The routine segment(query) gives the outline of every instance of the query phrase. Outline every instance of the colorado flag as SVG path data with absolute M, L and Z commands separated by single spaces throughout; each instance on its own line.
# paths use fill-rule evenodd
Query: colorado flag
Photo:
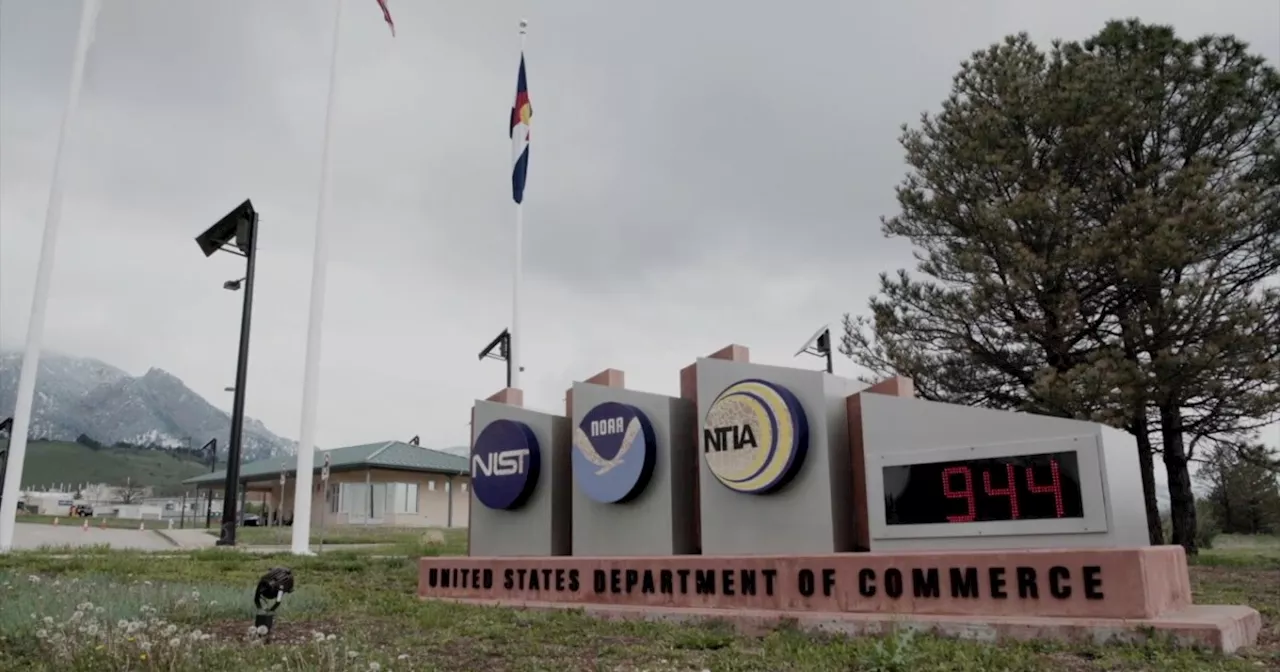
M 532 111 L 527 88 L 524 57 L 521 55 L 516 96 L 511 112 L 509 134 L 512 141 L 513 172 L 512 177 L 513 199 L 518 204 L 522 203 L 528 165 L 530 130 Z

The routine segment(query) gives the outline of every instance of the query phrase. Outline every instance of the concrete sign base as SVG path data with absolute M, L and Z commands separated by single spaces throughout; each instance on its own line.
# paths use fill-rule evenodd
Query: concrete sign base
M 1127 549 L 858 553 L 797 556 L 511 557 L 421 558 L 418 597 L 510 606 L 580 608 L 603 617 L 653 619 L 725 618 L 749 630 L 788 618 L 817 629 L 853 633 L 876 632 L 895 627 L 912 627 L 960 636 L 1103 641 L 1137 641 L 1160 632 L 1178 642 L 1227 652 L 1255 643 L 1262 623 L 1259 613 L 1249 607 L 1193 605 L 1185 556 L 1180 546 Z

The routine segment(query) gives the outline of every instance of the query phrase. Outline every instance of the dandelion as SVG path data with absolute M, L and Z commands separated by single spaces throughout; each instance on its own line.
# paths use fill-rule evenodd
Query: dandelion
M 189 635 L 192 641 L 199 641 L 203 633 L 198 629 L 194 629 Z
M 51 617 L 47 616 L 43 618 L 43 622 L 47 625 L 53 625 L 54 621 L 55 620 Z
M 353 659 L 359 656 L 359 652 L 352 650 L 348 650 L 346 654 L 348 658 Z
M 127 620 L 121 619 L 116 623 L 116 628 L 120 630 L 124 630 L 130 626 Z
M 171 636 L 177 631 L 177 627 L 171 624 L 164 628 L 163 635 L 167 637 Z
M 323 641 L 325 638 L 325 634 L 319 631 L 313 631 L 313 639 L 316 641 Z
M 84 611 L 74 611 L 71 617 L 71 621 L 74 622 L 78 621 L 84 617 Z
M 325 637 L 326 641 L 333 641 L 337 639 L 337 638 L 336 634 L 330 634 Z
M 261 636 L 265 636 L 268 632 L 268 628 L 264 625 L 260 626 L 257 626 L 255 632 Z
M 380 664 L 376 662 L 370 662 L 368 668 L 370 672 L 380 672 L 381 668 Z
M 48 638 L 48 634 L 47 630 L 43 629 L 39 629 L 36 633 L 37 638 L 43 640 Z
M 144 651 L 150 651 L 152 647 L 151 643 L 147 641 L 143 641 L 139 643 L 139 648 Z
M 41 581 L 40 577 L 35 575 L 29 575 L 28 578 L 29 582 L 34 584 L 36 583 L 40 583 Z
M 197 602 L 200 598 L 200 592 L 198 591 L 192 591 L 191 596 L 193 600 L 197 600 Z
M 400 654 L 397 658 L 397 660 L 402 661 L 406 660 L 410 657 L 409 654 Z
M 181 639 L 176 637 L 171 639 L 170 639 L 168 644 L 170 648 L 178 648 L 181 644 Z

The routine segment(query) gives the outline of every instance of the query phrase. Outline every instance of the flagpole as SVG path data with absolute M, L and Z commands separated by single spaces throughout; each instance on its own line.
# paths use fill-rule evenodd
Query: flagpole
M 297 458 L 291 552 L 297 555 L 312 555 L 309 542 L 311 523 L 315 452 L 315 435 L 318 407 L 319 368 L 322 342 L 322 328 L 326 288 L 328 253 L 327 229 L 331 206 L 332 155 L 331 144 L 335 122 L 334 108 L 338 81 L 337 73 L 342 15 L 344 0 L 335 0 L 329 84 L 317 215 L 316 219 L 310 306 L 304 373 L 300 437 L 297 449 Z
M 0 502 L 0 553 L 11 552 L 16 526 L 16 515 L 25 458 L 48 301 L 62 209 L 64 178 L 63 172 L 66 146 L 80 98 L 88 52 L 93 39 L 101 0 L 83 0 L 68 95 L 55 152 L 53 171 L 45 218 L 42 242 L 28 326 L 28 332 L 16 396 L 3 488 L 3 498 Z
M 523 205 L 522 200 L 515 205 L 514 255 L 512 313 L 510 336 L 509 357 L 511 376 L 510 387 L 523 390 L 521 383 L 522 361 L 520 354 L 520 345 L 524 336 L 520 323 L 520 294 L 523 270 L 522 258 L 523 238 Z M 520 22 L 520 52 L 522 60 L 526 43 L 528 20 L 523 18 Z M 513 157 L 514 161 L 520 157 Z

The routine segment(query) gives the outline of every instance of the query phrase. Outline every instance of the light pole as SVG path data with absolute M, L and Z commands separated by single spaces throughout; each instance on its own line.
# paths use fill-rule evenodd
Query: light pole
M 217 546 L 234 546 L 236 542 L 237 508 L 236 499 L 241 461 L 245 395 L 248 361 L 250 328 L 255 271 L 258 216 L 249 199 L 240 205 L 195 239 L 206 258 L 221 250 L 244 257 L 246 262 L 244 279 L 224 283 L 225 290 L 238 291 L 243 284 L 244 292 L 235 383 L 235 393 L 231 418 L 231 433 L 228 451 L 221 531 Z
M 210 473 L 216 472 L 217 452 L 217 437 L 210 439 L 201 450 L 207 450 L 209 454 L 209 459 Z M 211 526 L 212 508 L 212 487 L 207 491 L 206 506 L 206 513 L 205 528 L 207 529 Z

